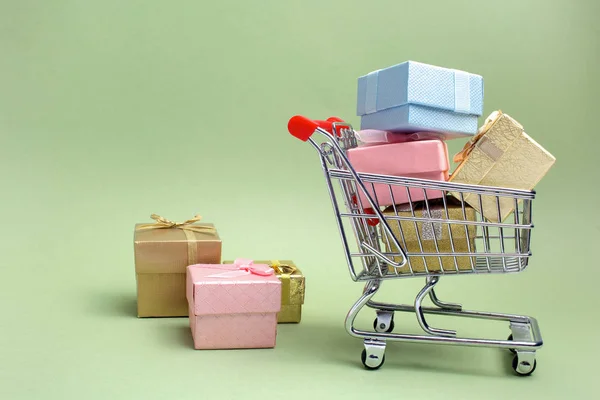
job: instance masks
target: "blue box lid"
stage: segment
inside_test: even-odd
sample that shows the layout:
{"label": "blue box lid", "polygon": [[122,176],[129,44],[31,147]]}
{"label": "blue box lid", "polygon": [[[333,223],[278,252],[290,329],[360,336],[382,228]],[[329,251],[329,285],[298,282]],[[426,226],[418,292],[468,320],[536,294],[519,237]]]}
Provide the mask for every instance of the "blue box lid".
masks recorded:
{"label": "blue box lid", "polygon": [[484,89],[483,78],[479,75],[453,69],[440,67],[412,61],[407,61],[390,67],[374,71],[358,78],[357,115],[360,116],[370,114],[387,109],[409,104],[421,105],[460,113],[481,116],[483,112],[483,101]]}

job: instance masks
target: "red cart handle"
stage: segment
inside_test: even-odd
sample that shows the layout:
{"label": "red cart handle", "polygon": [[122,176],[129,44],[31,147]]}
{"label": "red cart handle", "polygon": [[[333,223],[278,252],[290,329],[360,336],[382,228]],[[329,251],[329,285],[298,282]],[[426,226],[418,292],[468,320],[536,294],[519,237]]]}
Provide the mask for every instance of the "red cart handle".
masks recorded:
{"label": "red cart handle", "polygon": [[300,115],[296,115],[291,118],[288,123],[288,131],[295,137],[303,141],[307,141],[312,135],[319,126],[317,122]]}
{"label": "red cart handle", "polygon": [[320,128],[333,135],[333,123],[344,123],[344,121],[337,117],[331,117],[324,121],[322,120],[312,120],[303,116],[297,115],[291,118],[288,123],[288,131],[295,137],[303,141],[307,141],[318,128]]}

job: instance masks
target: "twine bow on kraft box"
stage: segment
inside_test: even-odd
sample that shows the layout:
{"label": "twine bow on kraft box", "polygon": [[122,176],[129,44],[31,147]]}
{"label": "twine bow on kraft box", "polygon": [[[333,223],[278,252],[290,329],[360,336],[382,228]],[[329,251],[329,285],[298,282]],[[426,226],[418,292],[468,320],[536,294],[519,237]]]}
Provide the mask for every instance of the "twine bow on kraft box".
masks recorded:
{"label": "twine bow on kraft box", "polygon": [[[254,264],[265,264],[271,267],[282,284],[281,299],[281,309],[277,315],[277,319],[278,323],[300,323],[302,314],[302,308],[305,298],[305,277],[302,272],[295,264],[292,260],[256,260]],[[234,261],[224,261],[223,264],[230,264]]]}
{"label": "twine bow on kraft box", "polygon": [[186,270],[187,265],[200,263],[215,264],[220,263],[222,243],[217,231],[213,224],[199,222],[202,217],[198,215],[183,222],[174,222],[156,214],[152,214],[153,223],[136,224],[134,235],[134,248],[137,289],[137,307],[138,317],[188,317],[188,305],[185,292]]}

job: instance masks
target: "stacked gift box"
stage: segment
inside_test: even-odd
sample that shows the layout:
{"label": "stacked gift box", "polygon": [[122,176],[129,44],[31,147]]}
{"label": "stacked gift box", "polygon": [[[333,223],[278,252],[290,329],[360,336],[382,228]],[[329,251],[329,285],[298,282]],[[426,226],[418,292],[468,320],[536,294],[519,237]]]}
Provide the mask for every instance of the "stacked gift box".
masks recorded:
{"label": "stacked gift box", "polygon": [[[555,158],[529,136],[515,119],[499,111],[492,113],[478,130],[478,118],[483,115],[484,81],[481,76],[467,72],[410,61],[389,67],[374,71],[358,79],[357,114],[361,119],[360,130],[356,132],[360,145],[348,150],[348,158],[358,172],[517,189],[532,190],[555,162]],[[500,212],[495,197],[483,196],[473,195],[413,188],[396,187],[391,190],[387,185],[376,184],[366,189],[381,207],[384,215],[471,221],[481,218],[491,222],[503,222],[514,210],[514,201],[508,198],[500,199]],[[475,225],[451,224],[451,232],[433,224],[403,220],[398,224],[391,224],[392,231],[399,240],[403,233],[407,253],[475,253]],[[408,257],[413,271],[437,271],[454,267],[454,257]],[[470,137],[463,150],[452,159],[458,166],[452,174],[446,141]],[[474,261],[470,255],[456,257],[458,270],[470,270]],[[359,191],[358,196],[362,206],[368,211],[369,203],[365,195]],[[384,240],[389,251],[396,251],[392,240]]]}
{"label": "stacked gift box", "polygon": [[221,261],[222,241],[214,224],[201,223],[199,215],[185,222],[177,223],[153,214],[154,223],[137,224],[135,228],[134,243],[138,317],[188,317],[195,349],[271,348],[276,346],[277,323],[300,323],[304,301],[305,277],[292,260],[274,260],[256,261],[242,258],[231,261]]}

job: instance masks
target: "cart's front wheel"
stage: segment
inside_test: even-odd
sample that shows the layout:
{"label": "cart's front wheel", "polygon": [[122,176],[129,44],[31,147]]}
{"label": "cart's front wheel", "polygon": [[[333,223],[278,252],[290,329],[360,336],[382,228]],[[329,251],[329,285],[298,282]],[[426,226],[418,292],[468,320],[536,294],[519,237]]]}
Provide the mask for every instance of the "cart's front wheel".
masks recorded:
{"label": "cart's front wheel", "polygon": [[376,370],[380,368],[384,364],[385,360],[385,355],[379,356],[375,354],[367,354],[367,350],[363,349],[361,356],[361,360],[365,368],[369,370]]}
{"label": "cart's front wheel", "polygon": [[535,370],[538,362],[534,359],[532,364],[530,361],[519,361],[519,357],[517,353],[513,358],[512,365],[513,370],[519,375],[522,376],[528,376],[532,374]]}
{"label": "cart's front wheel", "polygon": [[395,326],[393,318],[388,322],[390,323],[383,322],[376,318],[373,323],[373,327],[376,332],[380,332],[391,333],[394,329]]}
{"label": "cart's front wheel", "polygon": [[373,327],[375,332],[386,333],[391,333],[394,328],[394,312],[390,311],[378,310],[376,319],[374,320]]}

